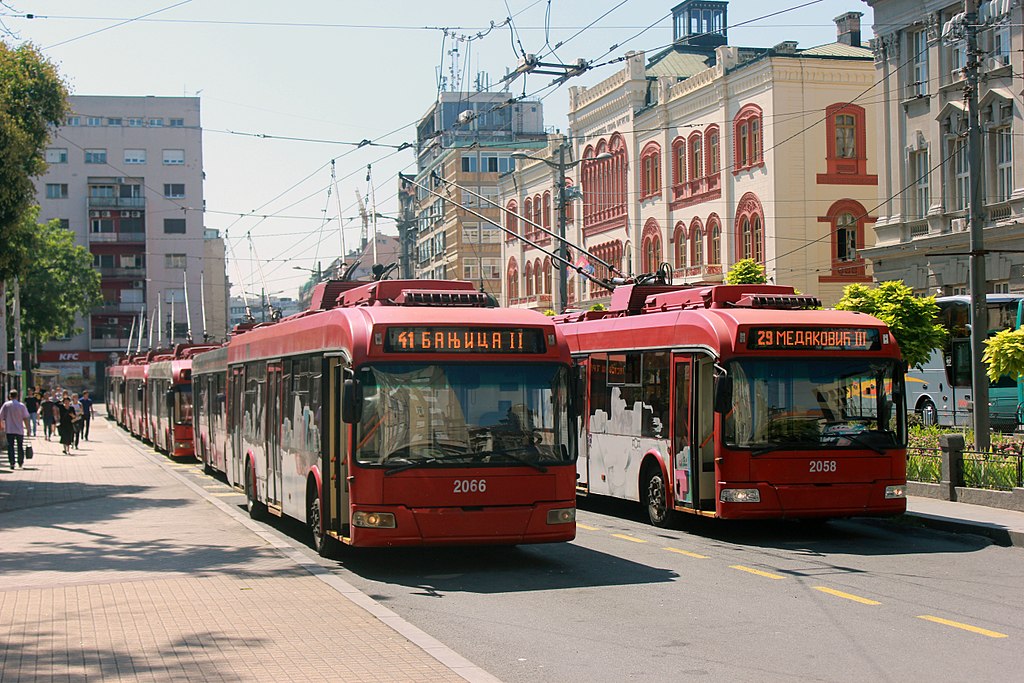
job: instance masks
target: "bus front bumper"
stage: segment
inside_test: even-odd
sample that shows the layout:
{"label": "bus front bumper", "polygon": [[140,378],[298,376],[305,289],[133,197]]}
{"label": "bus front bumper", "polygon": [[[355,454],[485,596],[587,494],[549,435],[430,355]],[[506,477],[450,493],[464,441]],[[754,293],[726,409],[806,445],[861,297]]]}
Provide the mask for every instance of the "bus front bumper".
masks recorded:
{"label": "bus front bumper", "polygon": [[[810,484],[772,485],[762,482],[720,483],[716,516],[725,519],[792,518],[834,518],[860,516],[895,516],[906,512],[905,482],[883,480],[869,483],[839,484]],[[723,493],[727,491],[752,492],[756,490],[756,495],[724,495],[727,500],[723,501]],[[734,502],[735,498],[760,499],[756,502]]]}

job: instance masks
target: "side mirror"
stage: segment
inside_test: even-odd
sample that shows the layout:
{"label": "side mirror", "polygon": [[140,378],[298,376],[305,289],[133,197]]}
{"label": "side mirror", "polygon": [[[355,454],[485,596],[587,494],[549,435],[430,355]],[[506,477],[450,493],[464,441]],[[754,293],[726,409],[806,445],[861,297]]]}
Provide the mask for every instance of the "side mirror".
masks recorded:
{"label": "side mirror", "polygon": [[362,406],[363,400],[361,384],[355,378],[346,378],[343,383],[341,413],[341,418],[343,422],[351,424],[360,422],[362,414]]}
{"label": "side mirror", "polygon": [[724,414],[728,413],[732,408],[732,377],[727,375],[722,375],[717,378],[714,406],[715,411]]}

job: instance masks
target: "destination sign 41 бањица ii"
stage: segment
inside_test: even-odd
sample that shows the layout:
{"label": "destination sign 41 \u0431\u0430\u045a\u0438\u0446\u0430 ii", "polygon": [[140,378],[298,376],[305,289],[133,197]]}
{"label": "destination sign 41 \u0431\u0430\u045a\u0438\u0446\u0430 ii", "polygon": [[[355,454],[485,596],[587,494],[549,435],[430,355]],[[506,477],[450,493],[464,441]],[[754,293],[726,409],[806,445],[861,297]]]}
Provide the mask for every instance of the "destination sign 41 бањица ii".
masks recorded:
{"label": "destination sign 41 \u0431\u0430\u045a\u0438\u0446\u0430 ii", "polygon": [[384,340],[384,351],[392,353],[484,353],[507,354],[541,354],[546,352],[543,330],[524,328],[428,327],[417,326],[413,327],[389,327]]}

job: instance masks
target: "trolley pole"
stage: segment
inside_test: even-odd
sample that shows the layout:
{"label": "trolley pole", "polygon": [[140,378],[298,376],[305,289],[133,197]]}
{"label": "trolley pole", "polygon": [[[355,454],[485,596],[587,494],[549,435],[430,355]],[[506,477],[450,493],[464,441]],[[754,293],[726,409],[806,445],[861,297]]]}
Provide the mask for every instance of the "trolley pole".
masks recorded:
{"label": "trolley pole", "polygon": [[982,144],[979,105],[979,55],[977,33],[977,0],[964,0],[966,52],[965,72],[968,125],[967,149],[970,192],[968,210],[970,230],[970,246],[969,253],[971,318],[971,353],[973,408],[972,416],[976,450],[987,451],[990,446],[989,383],[982,359],[988,329],[986,268],[983,232],[985,217],[982,201],[981,187],[984,170],[982,164]]}

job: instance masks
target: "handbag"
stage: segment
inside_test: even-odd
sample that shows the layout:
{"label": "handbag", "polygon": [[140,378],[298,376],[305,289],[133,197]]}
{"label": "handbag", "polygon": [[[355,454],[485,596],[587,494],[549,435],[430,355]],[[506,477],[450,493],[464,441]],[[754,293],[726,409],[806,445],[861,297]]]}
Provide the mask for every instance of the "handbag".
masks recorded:
{"label": "handbag", "polygon": [[25,445],[25,459],[28,460],[32,459],[34,455],[33,448],[31,445]]}

